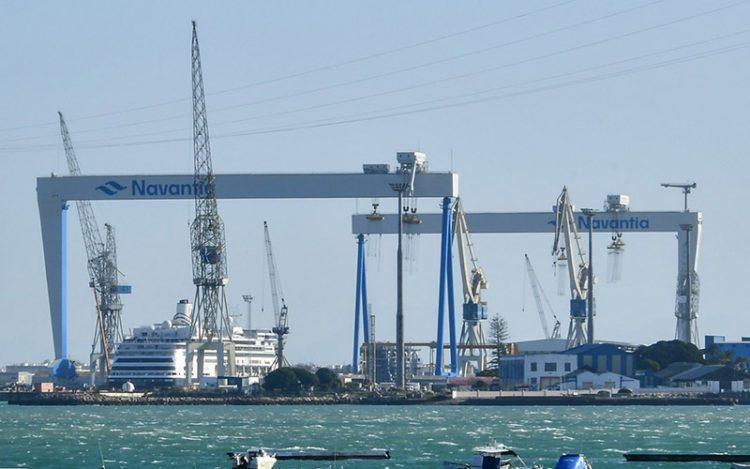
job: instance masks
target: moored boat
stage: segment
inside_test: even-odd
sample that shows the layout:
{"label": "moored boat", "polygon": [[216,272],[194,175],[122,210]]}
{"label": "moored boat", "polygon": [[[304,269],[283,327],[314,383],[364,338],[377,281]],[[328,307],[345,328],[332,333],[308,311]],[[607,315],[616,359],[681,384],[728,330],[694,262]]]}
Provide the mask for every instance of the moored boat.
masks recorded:
{"label": "moored boat", "polygon": [[[543,469],[543,466],[535,464],[529,467],[518,454],[513,450],[502,444],[493,444],[493,445],[475,448],[473,454],[469,463],[444,462],[443,469]],[[582,454],[562,454],[558,460],[555,469],[591,469],[591,466]]]}
{"label": "moored boat", "polygon": [[256,448],[241,452],[227,452],[229,459],[234,461],[233,469],[272,469],[278,460],[338,461],[352,459],[390,459],[390,452],[387,450],[376,449],[365,451],[338,451],[316,450],[285,450],[272,452],[261,448]]}

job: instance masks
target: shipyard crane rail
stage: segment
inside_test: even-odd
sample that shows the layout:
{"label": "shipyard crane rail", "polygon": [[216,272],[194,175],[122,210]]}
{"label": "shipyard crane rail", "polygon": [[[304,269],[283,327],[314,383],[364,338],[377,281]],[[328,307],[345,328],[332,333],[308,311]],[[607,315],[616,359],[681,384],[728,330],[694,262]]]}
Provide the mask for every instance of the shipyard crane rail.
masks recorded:
{"label": "shipyard crane rail", "polygon": [[[105,224],[107,235],[105,244],[102,239],[90,200],[78,200],[76,204],[87,256],[87,267],[89,275],[89,286],[93,289],[97,311],[97,325],[92,347],[91,365],[92,373],[96,368],[96,362],[100,360],[99,369],[103,379],[109,373],[110,359],[114,354],[116,346],[123,338],[121,318],[122,308],[120,293],[130,293],[129,286],[119,285],[114,229],[110,224]],[[68,168],[71,175],[80,177],[81,171],[68,129],[62,113],[58,111],[60,127]]]}
{"label": "shipyard crane rail", "polygon": [[[556,316],[549,300],[541,286],[541,284],[530,260],[527,254],[525,254],[525,261],[532,291],[539,315],[542,328],[546,339],[559,339],[561,324]],[[549,331],[549,328],[542,299],[543,299],[555,320],[552,332]]]}
{"label": "shipyard crane rail", "polygon": [[285,336],[289,333],[288,320],[288,308],[286,304],[278,271],[274,256],[270,235],[267,222],[264,220],[264,238],[268,267],[270,284],[274,309],[274,326],[272,330],[277,336],[277,341],[276,358],[274,362],[277,368],[281,368],[289,364],[284,355]]}

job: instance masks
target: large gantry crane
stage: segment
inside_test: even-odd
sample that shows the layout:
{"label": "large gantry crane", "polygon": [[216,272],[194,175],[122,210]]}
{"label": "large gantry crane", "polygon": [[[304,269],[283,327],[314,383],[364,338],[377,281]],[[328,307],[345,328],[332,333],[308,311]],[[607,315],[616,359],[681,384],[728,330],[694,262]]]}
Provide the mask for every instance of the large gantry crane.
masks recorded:
{"label": "large gantry crane", "polygon": [[[90,366],[92,373],[92,378],[100,383],[106,380],[117,344],[123,339],[121,315],[122,311],[120,293],[130,293],[130,286],[119,285],[114,229],[111,225],[105,224],[107,232],[106,244],[103,242],[90,201],[86,200],[77,200],[76,204],[82,230],[82,234],[86,251],[89,283],[93,290],[97,309],[97,325],[93,342]],[[62,113],[58,112],[61,132],[68,168],[71,175],[80,176],[81,172],[69,132]]]}
{"label": "large gantry crane", "polygon": [[[587,302],[589,291],[589,265],[584,252],[576,223],[576,219],[567,188],[565,186],[557,200],[555,208],[555,237],[552,252],[555,263],[562,262],[566,264],[569,277],[570,298],[570,322],[567,340],[567,347],[572,348],[588,343],[589,339],[586,327],[589,315],[587,309]],[[590,315],[593,322],[593,310]]]}
{"label": "large gantry crane", "polygon": [[[190,227],[193,274],[193,281],[196,287],[194,310],[191,323],[191,336],[188,340],[188,356],[186,362],[186,379],[189,384],[192,379],[193,351],[198,351],[198,380],[204,375],[205,349],[216,349],[217,376],[225,376],[227,363],[230,375],[234,374],[234,349],[231,340],[231,326],[224,287],[228,283],[225,239],[223,222],[218,213],[215,178],[212,165],[200,53],[195,20],[192,25],[192,80],[195,210],[196,216]],[[225,347],[229,353],[226,361],[224,355]]]}
{"label": "large gantry crane", "polygon": [[272,367],[277,369],[289,365],[284,355],[285,336],[289,333],[288,320],[288,308],[286,304],[280,279],[274,256],[267,222],[264,220],[264,236],[268,267],[270,285],[274,310],[274,326],[272,330],[277,336],[276,358]]}
{"label": "large gantry crane", "polygon": [[[454,206],[454,229],[459,255],[459,262],[461,270],[464,300],[463,305],[463,323],[459,343],[460,349],[459,364],[461,376],[471,376],[475,371],[483,371],[487,365],[487,355],[485,339],[482,324],[487,318],[487,303],[481,299],[482,290],[489,288],[489,283],[482,268],[478,265],[478,260],[468,228],[460,199],[457,200]],[[471,261],[471,269],[468,268]]]}

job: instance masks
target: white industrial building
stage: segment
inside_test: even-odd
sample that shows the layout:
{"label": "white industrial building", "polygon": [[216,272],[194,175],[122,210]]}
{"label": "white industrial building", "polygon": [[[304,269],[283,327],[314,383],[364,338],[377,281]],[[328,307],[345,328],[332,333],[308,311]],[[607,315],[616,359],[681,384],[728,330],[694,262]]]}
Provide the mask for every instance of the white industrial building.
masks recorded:
{"label": "white industrial building", "polygon": [[573,354],[547,353],[541,354],[529,354],[524,357],[524,368],[525,384],[532,390],[559,389],[565,375],[577,370],[577,356]]}
{"label": "white industrial building", "polygon": [[623,388],[627,388],[632,390],[640,388],[640,381],[636,379],[612,372],[605,372],[597,373],[586,370],[579,370],[565,376],[563,381],[560,385],[560,390],[586,390],[597,389],[618,390]]}

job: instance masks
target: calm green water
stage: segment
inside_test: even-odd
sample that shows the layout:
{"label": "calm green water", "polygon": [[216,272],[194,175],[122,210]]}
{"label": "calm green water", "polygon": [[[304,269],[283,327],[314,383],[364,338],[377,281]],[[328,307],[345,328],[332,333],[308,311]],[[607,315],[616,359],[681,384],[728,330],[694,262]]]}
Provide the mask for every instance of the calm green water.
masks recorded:
{"label": "calm green water", "polygon": [[[641,469],[649,467],[676,467],[671,465],[625,463],[621,453],[629,451],[737,452],[750,453],[750,406],[727,407],[492,407],[382,406],[279,406],[27,407],[0,405],[0,467],[49,467],[98,468],[100,463],[99,446],[104,454],[107,468],[169,467],[228,468],[232,465],[225,458],[225,452],[259,446],[273,449],[290,448],[322,448],[331,450],[383,448],[392,450],[392,461],[351,462],[336,467],[361,468],[440,468],[443,460],[467,461],[472,447],[496,441],[515,448],[528,463],[536,461],[552,467],[559,453],[584,452],[596,469],[615,467]],[[330,467],[319,463],[306,464],[286,462],[277,466],[283,468]],[[729,464],[680,464],[680,468],[725,467]]]}

